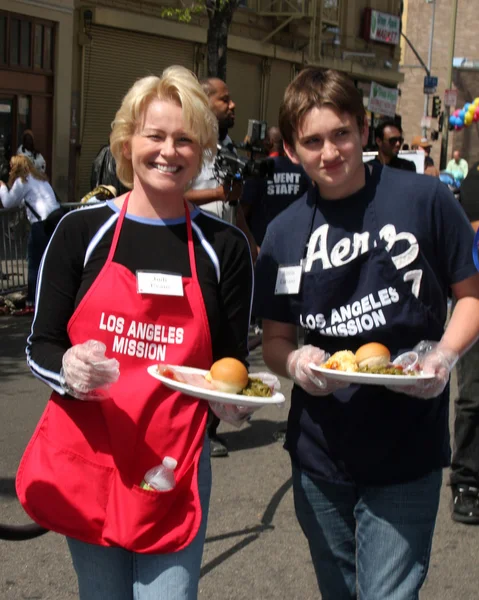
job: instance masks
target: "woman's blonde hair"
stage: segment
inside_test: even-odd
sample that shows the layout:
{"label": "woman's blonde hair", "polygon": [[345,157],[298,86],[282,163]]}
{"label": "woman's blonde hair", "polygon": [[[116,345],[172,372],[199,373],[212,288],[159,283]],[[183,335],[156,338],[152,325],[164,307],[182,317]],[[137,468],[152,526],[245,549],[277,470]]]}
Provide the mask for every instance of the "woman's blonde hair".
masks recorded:
{"label": "woman's blonde hair", "polygon": [[173,101],[182,108],[184,122],[187,133],[199,144],[202,155],[198,171],[202,168],[204,160],[210,160],[216,155],[218,131],[218,121],[210,109],[208,99],[196,77],[192,72],[182,66],[171,66],[162,73],[161,77],[153,76],[145,77],[135,82],[125,96],[112,124],[112,132],[110,136],[110,148],[116,162],[117,176],[126,187],[133,188],[133,173],[132,162],[124,156],[124,146],[131,138],[141,124],[148,106],[152,100],[156,99]]}
{"label": "woman's blonde hair", "polygon": [[12,157],[10,162],[11,166],[8,183],[9,187],[12,186],[16,179],[20,178],[24,183],[29,175],[30,175],[34,178],[41,181],[47,181],[48,177],[43,172],[39,171],[28,157],[24,155],[16,155]]}

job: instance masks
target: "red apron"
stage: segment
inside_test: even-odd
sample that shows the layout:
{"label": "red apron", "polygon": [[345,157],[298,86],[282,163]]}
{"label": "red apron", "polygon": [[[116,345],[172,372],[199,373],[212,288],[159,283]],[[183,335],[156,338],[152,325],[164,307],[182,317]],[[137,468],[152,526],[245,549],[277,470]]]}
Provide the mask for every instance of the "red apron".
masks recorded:
{"label": "red apron", "polygon": [[[119,546],[132,551],[147,553],[166,553],[181,550],[193,540],[201,523],[201,508],[198,490],[198,465],[203,446],[207,415],[207,403],[168,389],[146,373],[149,365],[162,362],[208,369],[212,361],[211,341],[205,307],[197,275],[189,210],[185,204],[191,278],[182,278],[184,296],[169,296],[137,293],[136,275],[113,260],[128,204],[127,196],[118,220],[108,258],[100,273],[70,319],[68,330],[72,346],[93,339],[106,343],[107,355],[120,361],[120,380],[109,389],[108,398],[100,402],[66,399],[54,392],[23,456],[17,475],[17,494],[26,512],[39,524],[54,531],[87,542],[107,546]],[[161,463],[166,455],[179,461],[175,472],[177,483],[172,491],[154,492],[141,489],[139,485],[148,469]]]}

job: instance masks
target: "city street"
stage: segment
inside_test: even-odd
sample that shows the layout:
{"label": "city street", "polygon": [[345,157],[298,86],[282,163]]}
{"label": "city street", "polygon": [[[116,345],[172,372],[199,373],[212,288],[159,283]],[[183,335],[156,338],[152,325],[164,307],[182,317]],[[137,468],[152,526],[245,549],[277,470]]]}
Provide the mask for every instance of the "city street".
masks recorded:
{"label": "city street", "polygon": [[[256,412],[251,423],[238,430],[223,426],[219,429],[229,443],[230,457],[212,460],[214,482],[199,597],[211,600],[306,600],[320,598],[310,561],[307,545],[294,516],[288,456],[279,443],[274,441],[273,433],[286,422],[287,408],[273,407]],[[0,523],[25,524],[29,521],[15,498],[14,479],[19,460],[47,400],[48,388],[32,377],[25,364],[24,347],[30,324],[29,318],[0,317]],[[64,539],[58,535],[50,533],[34,540],[21,542],[0,541],[0,599],[5,600],[72,600],[77,597],[76,581]],[[421,600],[474,600],[479,598],[479,573],[477,567],[479,552],[479,528],[453,523],[450,518],[450,490],[447,486],[448,475],[445,471],[439,517],[433,547],[431,566]],[[259,348],[251,355],[251,370],[264,369]],[[289,383],[283,382],[283,391],[288,397]]]}

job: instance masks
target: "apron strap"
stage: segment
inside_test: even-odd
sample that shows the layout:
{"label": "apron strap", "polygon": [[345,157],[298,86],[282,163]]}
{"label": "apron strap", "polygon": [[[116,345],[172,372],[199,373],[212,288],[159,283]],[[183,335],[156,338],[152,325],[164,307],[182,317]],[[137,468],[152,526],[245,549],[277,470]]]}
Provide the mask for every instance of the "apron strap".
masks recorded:
{"label": "apron strap", "polygon": [[125,215],[126,215],[129,198],[131,194],[131,190],[127,195],[125,199],[116,225],[112,242],[108,256],[105,264],[110,264],[113,260],[120,234]]}
{"label": "apron strap", "polygon": [[[196,283],[198,280],[196,262],[193,239],[190,211],[187,202],[184,201],[186,225],[187,229],[187,239],[189,258],[192,278]],[[131,192],[130,190],[125,199],[116,225],[112,242],[106,264],[112,263],[118,242],[122,226],[127,210],[128,203]]]}
{"label": "apron strap", "polygon": [[193,281],[198,282],[197,270],[193,239],[193,235],[192,231],[190,211],[188,205],[188,203],[184,200],[187,235],[188,249],[190,265],[191,272]]}

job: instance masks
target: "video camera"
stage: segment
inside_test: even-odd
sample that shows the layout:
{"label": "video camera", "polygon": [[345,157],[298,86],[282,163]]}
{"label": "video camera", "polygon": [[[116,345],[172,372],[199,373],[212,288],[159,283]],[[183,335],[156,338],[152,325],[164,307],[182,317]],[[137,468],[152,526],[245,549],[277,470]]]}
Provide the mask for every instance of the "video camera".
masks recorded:
{"label": "video camera", "polygon": [[[266,121],[259,121],[250,119],[248,122],[247,142],[239,144],[230,144],[227,146],[218,145],[218,150],[214,164],[215,174],[218,180],[222,181],[227,180],[238,180],[243,181],[248,178],[261,178],[263,179],[272,178],[274,171],[274,160],[265,158],[259,160],[255,158],[255,154],[266,154],[267,152],[263,145],[263,143],[266,138],[267,125]],[[250,158],[244,158],[237,155],[235,151],[237,149],[243,150],[249,153]]]}

